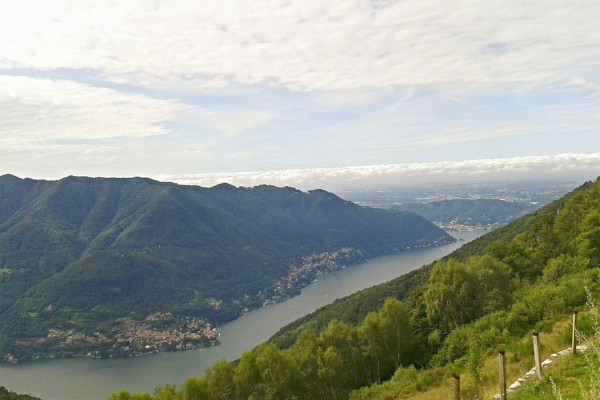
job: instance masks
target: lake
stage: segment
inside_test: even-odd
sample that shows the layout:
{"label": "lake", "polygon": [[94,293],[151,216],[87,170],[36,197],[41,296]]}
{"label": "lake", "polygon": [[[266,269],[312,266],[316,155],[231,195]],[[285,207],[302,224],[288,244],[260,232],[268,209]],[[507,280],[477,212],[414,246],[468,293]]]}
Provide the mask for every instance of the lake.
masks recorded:
{"label": "lake", "polygon": [[157,354],[138,358],[97,360],[81,358],[77,359],[47,360],[0,366],[0,385],[18,393],[34,395],[45,400],[103,400],[123,387],[132,392],[152,392],[154,387],[175,382],[179,388],[189,376],[201,375],[203,370],[223,358],[229,361],[239,358],[241,354],[267,340],[283,326],[335,300],[365,288],[385,282],[418,268],[448,254],[459,247],[487,232],[482,230],[468,232],[450,232],[455,238],[464,240],[436,248],[415,250],[397,255],[380,257],[321,276],[318,281],[304,288],[301,294],[282,303],[272,304],[250,312],[236,320],[219,326],[221,345],[209,348]]}

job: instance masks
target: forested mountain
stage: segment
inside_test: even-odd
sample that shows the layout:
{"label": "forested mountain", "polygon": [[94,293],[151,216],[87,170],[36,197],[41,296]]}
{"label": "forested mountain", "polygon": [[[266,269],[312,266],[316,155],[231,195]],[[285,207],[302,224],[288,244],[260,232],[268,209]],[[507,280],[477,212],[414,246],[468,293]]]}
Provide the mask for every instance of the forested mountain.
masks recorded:
{"label": "forested mountain", "polygon": [[389,209],[413,212],[424,217],[429,220],[438,224],[447,225],[451,224],[458,225],[500,225],[505,224],[529,212],[533,211],[535,207],[529,204],[517,202],[512,202],[496,199],[452,199],[420,203],[414,203],[391,206]]}
{"label": "forested mountain", "polygon": [[[576,309],[583,310],[588,298],[599,298],[600,292],[600,178],[594,183],[589,182],[563,198],[480,239],[403,280],[382,285],[342,300],[325,309],[327,318],[335,318],[336,313],[349,322],[331,319],[325,327],[315,332],[309,324],[282,349],[273,344],[265,344],[243,355],[236,365],[220,362],[206,371],[203,378],[190,378],[180,390],[171,385],[158,388],[153,395],[131,395],[125,389],[110,400],[146,399],[150,400],[185,399],[330,399],[375,400],[407,398],[432,389],[432,394],[418,398],[446,398],[449,394],[448,386],[440,385],[453,373],[462,373],[464,386],[461,398],[490,398],[497,389],[497,349],[505,349],[509,362],[508,372],[513,376],[529,369],[533,361],[530,339],[532,331],[554,332],[557,325],[556,343],[563,347],[565,326],[567,346],[571,328],[560,324]],[[374,309],[359,320],[365,309],[343,313],[362,302],[367,302]],[[405,297],[404,304],[395,298],[384,297]]]}
{"label": "forested mountain", "polygon": [[[89,353],[93,356],[129,355],[141,352],[205,345],[216,340],[211,325],[234,318],[248,309],[285,298],[324,271],[379,255],[419,247],[432,246],[454,241],[451,237],[421,217],[410,213],[395,214],[384,210],[361,207],[322,190],[305,193],[295,189],[266,186],[239,188],[224,184],[209,188],[162,183],[147,179],[107,179],[70,177],[55,181],[40,181],[5,175],[0,178],[0,354],[7,360],[34,358],[50,354],[64,356]],[[169,337],[158,343],[153,337]]]}

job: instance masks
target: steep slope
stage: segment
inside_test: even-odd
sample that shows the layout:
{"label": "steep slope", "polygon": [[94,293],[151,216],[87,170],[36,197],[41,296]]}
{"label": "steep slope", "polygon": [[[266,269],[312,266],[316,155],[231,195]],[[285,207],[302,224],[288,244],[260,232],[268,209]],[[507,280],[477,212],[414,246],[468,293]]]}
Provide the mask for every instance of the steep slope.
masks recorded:
{"label": "steep slope", "polygon": [[109,348],[117,336],[131,330],[146,332],[145,336],[158,336],[177,325],[182,333],[180,344],[186,342],[201,327],[203,340],[213,338],[209,325],[231,319],[251,308],[289,297],[324,270],[321,264],[308,262],[308,256],[332,258],[339,266],[382,254],[447,243],[453,239],[421,217],[410,213],[397,213],[362,207],[321,190],[305,193],[295,189],[266,186],[239,188],[224,184],[209,188],[162,183],[147,179],[104,179],[69,177],[54,182],[26,180],[7,175],[0,178],[0,350],[5,357],[27,358],[44,356],[53,351],[59,355],[73,355],[90,348],[98,356],[128,352],[163,349],[154,343],[133,344],[124,345],[121,352]]}
{"label": "steep slope", "polygon": [[[402,301],[406,300],[413,291],[422,286],[428,281],[433,265],[429,264],[390,281],[358,292],[340,299],[309,314],[280,329],[270,340],[281,348],[286,348],[292,345],[303,330],[309,328],[314,329],[317,333],[321,331],[334,319],[353,325],[359,324],[369,312],[373,312],[381,308],[386,298],[395,298]],[[567,195],[535,211],[466,244],[445,257],[445,260],[451,258],[464,262],[470,257],[484,254],[489,245],[497,241],[509,242],[518,235],[525,232],[541,220],[543,215],[555,214],[564,207],[565,203],[576,194],[584,191],[592,186],[592,182],[587,182]]]}

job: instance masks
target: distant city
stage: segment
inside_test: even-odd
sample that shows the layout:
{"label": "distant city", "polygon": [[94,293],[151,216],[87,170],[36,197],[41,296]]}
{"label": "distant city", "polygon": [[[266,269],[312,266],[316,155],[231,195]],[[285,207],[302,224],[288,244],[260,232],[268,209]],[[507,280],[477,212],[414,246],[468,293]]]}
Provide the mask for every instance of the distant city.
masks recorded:
{"label": "distant city", "polygon": [[506,182],[494,182],[439,184],[416,185],[394,188],[389,188],[377,190],[371,189],[352,189],[336,191],[339,196],[361,205],[384,208],[388,208],[392,206],[413,203],[424,203],[436,201],[458,199],[497,199],[506,201],[523,203],[538,207],[549,203],[555,200],[584,183],[583,180],[570,179],[558,181],[539,180]]}

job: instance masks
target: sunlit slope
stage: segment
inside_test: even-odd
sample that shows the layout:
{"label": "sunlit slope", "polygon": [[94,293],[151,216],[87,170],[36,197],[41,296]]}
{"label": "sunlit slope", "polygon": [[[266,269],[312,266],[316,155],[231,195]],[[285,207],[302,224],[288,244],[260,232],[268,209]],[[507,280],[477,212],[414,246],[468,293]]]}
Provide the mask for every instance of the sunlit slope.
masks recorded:
{"label": "sunlit slope", "polygon": [[[319,332],[335,319],[354,325],[360,323],[368,313],[379,309],[383,304],[386,298],[394,298],[404,300],[417,288],[425,284],[429,278],[433,264],[430,264],[387,282],[361,291],[336,301],[284,327],[269,340],[281,347],[287,347],[291,345],[303,329],[311,328]],[[525,232],[535,224],[539,222],[543,215],[555,213],[563,207],[566,201],[576,193],[583,191],[593,185],[588,182],[562,198],[512,222],[505,226],[478,238],[460,247],[445,258],[453,258],[464,262],[470,257],[484,254],[488,246],[495,241],[510,241],[520,234]]]}

